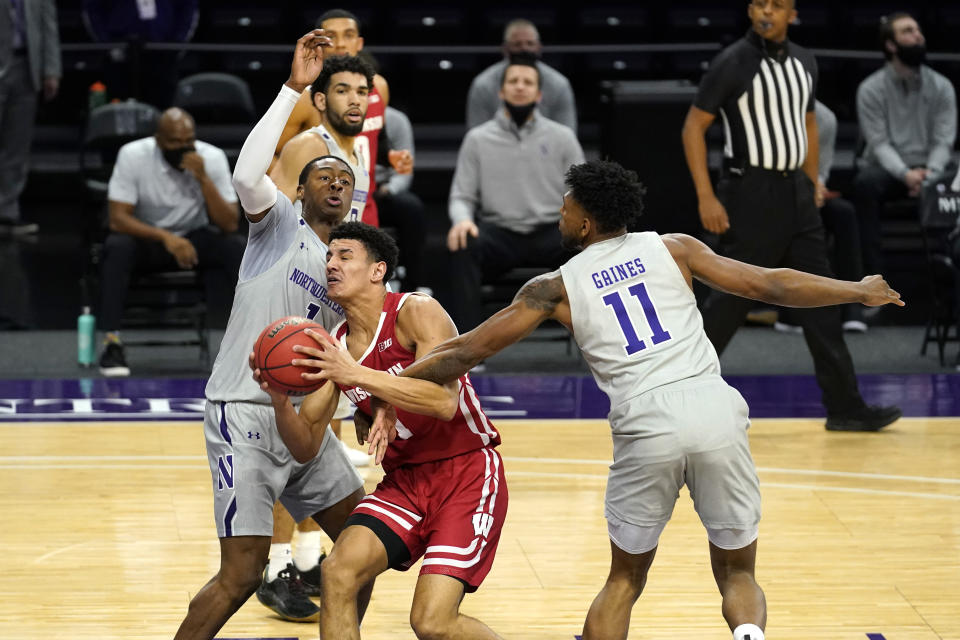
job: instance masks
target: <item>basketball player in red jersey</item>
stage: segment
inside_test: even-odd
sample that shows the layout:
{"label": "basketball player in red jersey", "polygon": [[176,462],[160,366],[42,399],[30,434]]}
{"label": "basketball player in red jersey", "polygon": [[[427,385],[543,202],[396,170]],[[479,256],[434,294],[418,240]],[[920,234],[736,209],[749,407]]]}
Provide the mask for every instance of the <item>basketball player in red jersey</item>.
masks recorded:
{"label": "basketball player in red jersey", "polygon": [[[501,438],[484,414],[467,374],[445,385],[397,376],[404,368],[448,338],[458,335],[452,320],[435,300],[424,295],[389,293],[385,286],[396,264],[398,249],[390,236],[368,225],[350,222],[333,229],[328,254],[328,295],[345,309],[345,320],[333,330],[337,343],[328,342],[315,333],[307,331],[323,348],[295,347],[304,357],[293,362],[314,367],[322,360],[322,371],[304,378],[333,380],[305,399],[298,414],[286,396],[260,386],[271,395],[280,434],[295,459],[311,459],[320,446],[341,391],[369,416],[372,395],[396,407],[398,436],[387,448],[382,466],[387,473],[375,491],[357,506],[322,566],[321,638],[360,639],[355,595],[360,587],[390,568],[405,570],[424,557],[409,620],[418,638],[498,639],[485,624],[458,612],[464,593],[476,591],[492,565],[508,503],[502,460],[495,449]],[[364,439],[361,424],[358,420],[358,439]]]}
{"label": "basketball player in red jersey", "polygon": [[[324,56],[346,55],[355,56],[363,49],[364,40],[360,33],[360,20],[352,13],[342,9],[332,9],[323,13],[317,21],[316,26],[325,30],[325,34],[331,39],[332,47],[324,52]],[[384,113],[390,97],[389,86],[384,77],[378,73],[374,77],[373,87],[369,95],[369,101],[361,135],[368,139],[368,160],[370,166],[366,167],[370,174],[370,194],[376,193],[375,168],[377,161],[379,137],[384,128]],[[320,116],[309,96],[305,94],[299,101],[289,119],[276,147],[274,165],[284,145],[296,135],[320,124]],[[410,173],[413,168],[413,158],[408,150],[389,150],[388,155],[390,163],[397,172],[403,174]],[[361,220],[374,226],[380,226],[376,203],[371,196],[367,201]]]}

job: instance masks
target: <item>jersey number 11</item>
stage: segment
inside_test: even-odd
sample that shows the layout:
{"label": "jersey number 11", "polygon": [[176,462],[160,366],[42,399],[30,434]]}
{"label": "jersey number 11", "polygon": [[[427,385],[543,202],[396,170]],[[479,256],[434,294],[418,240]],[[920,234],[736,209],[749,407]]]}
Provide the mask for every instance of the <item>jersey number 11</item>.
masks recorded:
{"label": "jersey number 11", "polygon": [[[647,348],[645,342],[638,337],[632,320],[618,290],[607,295],[602,298],[603,302],[615,311],[617,319],[626,341],[625,349],[628,356]],[[644,283],[638,283],[628,288],[628,292],[639,300],[641,306],[648,325],[652,331],[650,338],[653,346],[671,339],[670,332],[663,329],[655,308],[648,294]]]}

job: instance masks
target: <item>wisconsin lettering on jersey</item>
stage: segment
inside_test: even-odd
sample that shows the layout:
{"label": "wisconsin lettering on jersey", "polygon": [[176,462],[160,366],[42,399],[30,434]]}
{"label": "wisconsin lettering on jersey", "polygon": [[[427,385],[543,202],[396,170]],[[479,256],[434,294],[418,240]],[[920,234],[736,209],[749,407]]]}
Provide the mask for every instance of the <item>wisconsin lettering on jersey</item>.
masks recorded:
{"label": "wisconsin lettering on jersey", "polygon": [[[364,400],[370,397],[370,394],[360,387],[352,387],[354,388],[343,391],[354,404],[358,404]],[[404,369],[403,364],[398,362],[386,369],[386,372],[391,375],[398,376]],[[380,343],[381,347],[385,343]]]}
{"label": "wisconsin lettering on jersey", "polygon": [[639,257],[628,261],[610,266],[597,272],[592,273],[591,277],[596,288],[601,289],[611,285],[645,273],[645,267]]}
{"label": "wisconsin lettering on jersey", "polygon": [[325,305],[340,315],[344,314],[342,307],[328,298],[326,287],[310,275],[294,267],[288,279],[291,282],[307,291]]}
{"label": "wisconsin lettering on jersey", "polygon": [[[373,131],[377,131],[383,128],[383,116],[375,116],[370,118],[365,119],[363,126],[362,131],[366,132]],[[376,97],[371,95],[371,102],[373,97]]]}

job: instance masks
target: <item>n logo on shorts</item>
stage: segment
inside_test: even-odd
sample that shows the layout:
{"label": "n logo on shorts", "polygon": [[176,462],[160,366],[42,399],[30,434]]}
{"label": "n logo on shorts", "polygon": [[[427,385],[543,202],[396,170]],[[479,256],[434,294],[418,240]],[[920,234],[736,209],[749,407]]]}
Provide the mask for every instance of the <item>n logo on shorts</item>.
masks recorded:
{"label": "n logo on shorts", "polygon": [[476,536],[482,536],[486,539],[493,524],[493,516],[486,513],[475,513],[472,518],[474,528]]}
{"label": "n logo on shorts", "polygon": [[228,454],[225,456],[218,456],[218,491],[223,491],[225,487],[230,489],[234,489],[234,477],[233,454]]}

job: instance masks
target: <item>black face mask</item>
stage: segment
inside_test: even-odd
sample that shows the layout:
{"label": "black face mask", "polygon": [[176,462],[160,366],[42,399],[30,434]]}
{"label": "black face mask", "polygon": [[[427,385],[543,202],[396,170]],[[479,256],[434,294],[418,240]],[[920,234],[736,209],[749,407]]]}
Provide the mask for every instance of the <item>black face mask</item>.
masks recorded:
{"label": "black face mask", "polygon": [[926,61],[926,49],[925,44],[921,44],[906,46],[896,43],[896,53],[899,59],[906,65],[910,67],[918,67]]}
{"label": "black face mask", "polygon": [[513,105],[505,101],[504,103],[513,121],[517,126],[518,128],[523,126],[526,122],[530,115],[537,105],[536,101],[525,105]]}
{"label": "black face mask", "polygon": [[161,150],[163,158],[171,167],[180,171],[185,170],[180,166],[185,154],[191,152],[196,151],[192,145],[184,147],[171,149],[163,149]]}

